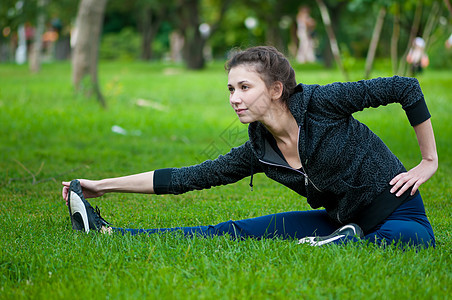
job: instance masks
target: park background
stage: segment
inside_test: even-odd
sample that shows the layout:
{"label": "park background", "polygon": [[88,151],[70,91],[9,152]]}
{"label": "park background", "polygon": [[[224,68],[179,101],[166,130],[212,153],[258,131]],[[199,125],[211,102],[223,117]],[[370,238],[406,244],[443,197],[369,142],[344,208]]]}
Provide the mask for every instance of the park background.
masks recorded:
{"label": "park background", "polygon": [[[132,1],[104,0],[62,1],[39,0],[19,1],[3,0],[0,7],[0,298],[181,298],[188,299],[235,298],[448,299],[452,293],[451,222],[452,129],[451,124],[452,51],[446,42],[452,31],[450,0],[372,1],[173,0],[161,1],[139,0]],[[212,159],[246,140],[246,126],[240,124],[229,105],[224,62],[233,49],[263,44],[276,46],[289,57],[297,73],[297,81],[310,84],[398,75],[418,77],[432,116],[440,163],[438,171],[421,189],[427,212],[437,237],[437,248],[420,250],[391,247],[384,249],[372,245],[314,248],[282,240],[261,240],[231,241],[228,237],[184,239],[177,235],[128,237],[72,233],[68,212],[61,197],[61,181],[83,177],[93,179],[137,173],[159,168],[184,166]],[[285,211],[310,209],[304,199],[259,174],[252,193],[246,179],[233,185],[176,196],[112,194],[90,202],[100,207],[105,218],[120,227],[146,228],[203,225]],[[421,160],[415,135],[399,105],[376,108],[354,114],[377,133],[409,169]],[[421,73],[412,74],[406,56],[416,36],[424,39],[430,63]],[[312,45],[313,61],[297,52],[307,44]]]}

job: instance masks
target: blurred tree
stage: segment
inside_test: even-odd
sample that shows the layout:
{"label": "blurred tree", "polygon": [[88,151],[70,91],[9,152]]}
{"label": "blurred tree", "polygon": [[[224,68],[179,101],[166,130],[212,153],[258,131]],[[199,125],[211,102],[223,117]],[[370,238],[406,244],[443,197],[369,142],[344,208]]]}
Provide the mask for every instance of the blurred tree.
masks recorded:
{"label": "blurred tree", "polygon": [[[0,28],[4,32],[0,37],[0,49],[2,43],[11,43],[9,52],[14,52],[16,49],[17,30],[21,24],[27,24],[27,28],[35,28],[35,34],[27,40],[29,50],[33,53],[30,58],[30,69],[34,68],[38,70],[40,58],[42,51],[36,49],[42,47],[41,39],[43,31],[47,29],[51,24],[52,28],[54,24],[49,22],[57,19],[61,21],[60,27],[58,30],[58,35],[57,46],[63,41],[62,35],[64,35],[66,53],[63,58],[67,58],[69,50],[68,34],[71,21],[75,16],[74,12],[77,7],[77,2],[72,0],[47,1],[33,0],[2,0],[0,3]],[[54,55],[59,54],[58,48]],[[37,58],[34,62],[33,58]],[[10,58],[13,55],[9,54]],[[36,51],[34,54],[34,48]]]}
{"label": "blurred tree", "polygon": [[[127,1],[109,0],[103,33],[109,33],[109,45],[104,38],[105,48],[110,48],[110,58],[126,57],[148,59],[153,56],[162,57],[169,49],[169,34],[176,30],[183,34],[185,40],[184,57],[188,67],[195,69],[204,66],[203,49],[212,48],[213,55],[224,58],[232,46],[246,47],[258,44],[274,45],[284,52],[289,42],[296,47],[298,39],[294,33],[296,14],[300,5],[306,5],[311,8],[311,17],[316,21],[315,38],[317,42],[316,55],[328,66],[334,61],[327,32],[332,30],[336,40],[336,50],[345,70],[354,63],[355,57],[365,57],[367,52],[366,74],[370,72],[374,58],[378,56],[391,57],[394,72],[404,74],[405,55],[398,53],[400,48],[404,51],[416,36],[422,36],[429,45],[445,38],[437,31],[441,18],[449,20],[445,13],[449,12],[450,0],[380,0],[376,1],[364,0],[320,0],[325,6],[330,18],[330,25],[324,24],[317,2],[305,0],[237,0],[131,0]],[[59,22],[60,37],[57,42],[62,42],[63,34],[66,49],[60,57],[68,57],[69,28],[74,17],[78,1],[68,0],[51,1],[47,0],[2,0],[0,4],[0,25],[3,33],[0,37],[0,50],[13,53],[17,46],[17,29],[20,24],[27,24],[27,28],[34,28],[39,31],[38,15],[43,12],[47,19],[45,26],[49,27]],[[254,18],[256,25],[252,28],[247,28],[244,21],[250,17]],[[386,18],[391,22],[382,22],[383,9],[386,9]],[[47,1],[44,10],[38,9],[38,4]],[[377,40],[378,32],[382,37],[386,35],[391,38]],[[122,47],[115,47],[120,40]],[[29,38],[28,46],[33,49]],[[1,60],[9,56],[3,54]],[[435,43],[435,50],[439,48]]]}
{"label": "blurred tree", "polygon": [[[77,91],[84,89],[89,96],[93,91],[102,107],[106,107],[106,103],[99,86],[97,73],[99,45],[105,8],[108,0],[81,0],[79,5],[76,22],[76,26],[74,35],[75,44],[72,59],[72,78],[74,86]],[[84,81],[84,77],[89,77],[89,81]]]}
{"label": "blurred tree", "polygon": [[[397,74],[406,75],[408,71],[407,63],[406,59],[413,42],[416,37],[422,37],[426,42],[426,51],[431,43],[431,38],[437,27],[442,14],[440,1],[430,0],[410,0],[402,2],[400,8],[403,13],[399,16],[398,7],[396,7],[395,12],[397,20],[395,20],[401,24],[400,29],[407,31],[407,37],[405,50],[398,63]],[[445,7],[446,9],[449,1],[443,1]],[[395,61],[395,55],[393,52],[392,56],[392,60]]]}
{"label": "blurred tree", "polygon": [[373,10],[378,11],[376,20],[374,25],[367,52],[365,67],[364,78],[368,79],[370,75],[378,46],[380,37],[383,27],[384,21],[387,11],[387,7],[391,4],[392,0],[380,0],[376,1],[364,0],[352,0],[349,5],[349,8],[355,13],[361,13],[362,10],[366,9],[368,10],[369,8]]}
{"label": "blurred tree", "polygon": [[[275,0],[244,0],[248,7],[253,11],[257,18],[263,25],[262,25],[265,31],[265,44],[274,46],[282,51],[285,47],[280,30],[279,22],[284,14],[286,7],[292,4],[294,4],[293,1],[283,1],[283,2]],[[298,8],[298,4],[292,7],[293,12]]]}
{"label": "blurred tree", "polygon": [[47,0],[37,0],[37,7],[36,11],[37,15],[36,22],[36,29],[34,37],[34,41],[31,48],[30,58],[30,62],[29,67],[32,72],[36,73],[40,71],[41,63],[42,50],[43,48],[42,39],[44,32],[45,28],[46,16],[46,11],[45,9],[48,2]]}
{"label": "blurred tree", "polygon": [[205,30],[203,34],[200,29],[201,21],[203,17],[201,14],[200,0],[180,0],[177,4],[177,10],[178,26],[184,37],[184,41],[183,56],[188,69],[202,69],[205,64],[205,60],[203,51],[207,40],[211,36],[217,31],[232,0],[221,0],[215,1],[211,0],[209,4],[218,8],[218,14],[212,19],[212,23],[208,24],[208,30]]}
{"label": "blurred tree", "polygon": [[282,51],[287,50],[289,42],[283,37],[287,36],[283,33],[286,32],[288,37],[289,35],[290,25],[295,24],[299,7],[303,6],[308,8],[311,4],[310,1],[304,0],[287,0],[283,1],[273,0],[243,0],[240,2],[244,5],[240,9],[246,9],[248,12],[242,22],[244,22],[247,16],[252,16],[257,18],[259,24],[258,25],[264,32],[264,44],[274,46]]}
{"label": "blurred tree", "polygon": [[[103,30],[104,37],[103,41],[108,40],[108,44],[118,44],[119,52],[114,49],[105,49],[108,53],[107,58],[116,58],[125,56],[134,58],[139,58],[146,61],[156,57],[154,50],[155,40],[159,38],[163,31],[168,31],[167,27],[174,17],[175,11],[175,0],[168,0],[164,1],[154,0],[131,0],[127,1],[117,0],[109,0],[105,14],[105,20]],[[125,40],[120,41],[126,33],[129,34],[140,33],[140,43],[136,51],[131,49],[136,43],[128,44]],[[126,47],[128,53],[122,53]],[[135,57],[135,52],[140,53]],[[163,53],[157,53],[158,56]]]}
{"label": "blurred tree", "polygon": [[[20,41],[20,35],[18,31],[20,27],[23,28],[27,23],[27,29],[33,29],[31,25],[36,17],[36,1],[30,1],[26,2],[23,0],[2,0],[0,3],[0,27],[2,30],[2,35],[0,35],[0,47],[3,48],[2,44],[9,41],[10,45],[9,49],[11,52],[9,56],[11,60],[16,54],[16,61],[18,52],[20,51],[22,58],[18,63],[24,63],[30,46],[32,41],[30,34],[27,35],[26,44],[25,41]],[[29,34],[32,30],[28,30]],[[25,40],[24,34],[22,34]]]}
{"label": "blurred tree", "polygon": [[340,52],[335,33],[334,32],[330,16],[328,9],[323,0],[316,0],[318,6],[321,13],[322,19],[326,29],[331,49],[331,51],[338,66],[345,79],[348,80],[348,74],[343,65]]}
{"label": "blurred tree", "polygon": [[391,8],[390,8],[393,15],[393,27],[391,39],[390,53],[392,69],[393,74],[397,74],[398,66],[398,43],[400,35],[400,5],[401,4],[396,1],[392,6]]}
{"label": "blurred tree", "polygon": [[26,22],[34,21],[36,17],[37,4],[35,0],[27,0],[29,1],[21,0],[2,0],[0,3],[0,29],[9,28],[12,32],[16,31],[20,25]]}
{"label": "blurred tree", "polygon": [[370,43],[367,56],[366,58],[364,79],[368,79],[369,78],[372,68],[380,36],[383,26],[383,24],[387,9],[386,9],[385,5],[381,5],[379,9],[379,10],[377,18]]}
{"label": "blurred tree", "polygon": [[168,17],[168,12],[174,4],[172,0],[167,0],[163,1],[157,0],[138,0],[135,8],[138,13],[139,17],[137,21],[138,23],[138,28],[142,35],[141,54],[141,59],[146,60],[150,60],[152,56],[152,44],[157,34],[161,24],[164,19]]}
{"label": "blurred tree", "polygon": [[449,0],[444,0],[444,2],[448,10],[450,15],[452,16],[452,5]]}
{"label": "blurred tree", "polygon": [[189,69],[202,69],[205,63],[203,53],[203,49],[207,38],[202,37],[199,28],[201,23],[200,16],[200,0],[181,0],[178,6],[179,11],[178,15],[180,22],[180,29],[184,37],[183,57]]}
{"label": "blurred tree", "polygon": [[434,31],[434,30],[438,24],[440,16],[441,16],[440,11],[440,6],[439,1],[434,1],[431,6],[430,13],[429,11],[428,17],[425,23],[424,30],[422,34],[422,36],[426,43],[426,51],[427,51],[431,41],[430,40]]}
{"label": "blurred tree", "polygon": [[[215,55],[225,58],[232,47],[246,47],[256,44],[254,43],[263,44],[265,40],[263,36],[263,32],[260,22],[254,29],[248,29],[245,24],[245,19],[251,17],[256,18],[255,11],[242,1],[233,1],[229,9],[225,13],[223,21],[219,25],[219,29],[215,34],[211,34],[208,41]],[[212,4],[208,6],[203,6],[204,21],[209,24],[213,23],[218,17],[218,12]]]}

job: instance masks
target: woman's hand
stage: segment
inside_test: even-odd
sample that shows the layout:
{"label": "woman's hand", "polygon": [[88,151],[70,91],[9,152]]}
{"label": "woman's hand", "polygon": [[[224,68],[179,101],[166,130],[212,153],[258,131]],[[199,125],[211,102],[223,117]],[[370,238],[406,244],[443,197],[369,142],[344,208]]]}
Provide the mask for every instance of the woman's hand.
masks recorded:
{"label": "woman's hand", "polygon": [[438,167],[438,159],[428,160],[423,159],[420,164],[413,168],[407,172],[399,174],[392,179],[389,184],[393,186],[391,189],[391,193],[396,193],[397,198],[400,196],[411,187],[412,187],[410,194],[413,196],[418,189],[420,185],[424,183],[433,176],[436,171]]}
{"label": "woman's hand", "polygon": [[[120,177],[97,180],[93,180],[79,179],[83,194],[85,198],[92,198],[99,197],[107,193],[113,192],[134,193],[154,194],[153,184],[154,178],[154,171]],[[67,203],[70,182],[62,182],[63,186],[62,195],[66,202]]]}
{"label": "woman's hand", "polygon": [[[83,179],[79,179],[80,185],[81,185],[83,194],[85,198],[93,198],[102,196],[105,192],[100,191],[95,181]],[[68,194],[69,190],[70,182],[62,182],[63,186],[62,194],[63,198],[66,202],[66,206],[68,203]]]}
{"label": "woman's hand", "polygon": [[412,186],[410,194],[413,195],[418,190],[419,186],[431,178],[438,168],[438,159],[435,140],[431,120],[427,118],[427,120],[413,127],[415,131],[422,157],[421,163],[407,172],[399,174],[392,179],[389,184],[393,186],[390,191],[392,193],[396,193],[397,198],[400,196]]}

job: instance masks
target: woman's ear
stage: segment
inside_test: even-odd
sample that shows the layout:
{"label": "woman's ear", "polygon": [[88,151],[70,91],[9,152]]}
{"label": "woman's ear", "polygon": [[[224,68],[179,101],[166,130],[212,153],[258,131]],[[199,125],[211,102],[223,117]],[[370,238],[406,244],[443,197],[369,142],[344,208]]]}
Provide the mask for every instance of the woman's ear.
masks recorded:
{"label": "woman's ear", "polygon": [[277,81],[272,84],[271,93],[271,95],[273,100],[277,100],[281,98],[283,91],[283,86],[282,82],[278,81]]}

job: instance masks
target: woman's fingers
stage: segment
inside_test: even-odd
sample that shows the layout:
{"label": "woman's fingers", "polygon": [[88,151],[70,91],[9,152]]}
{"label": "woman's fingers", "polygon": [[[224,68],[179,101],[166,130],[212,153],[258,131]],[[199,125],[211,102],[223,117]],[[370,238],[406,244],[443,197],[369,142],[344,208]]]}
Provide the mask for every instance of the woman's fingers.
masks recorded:
{"label": "woman's fingers", "polygon": [[63,185],[62,194],[63,199],[66,201],[66,206],[68,203],[68,197],[70,182],[67,182],[63,181],[62,184]]}
{"label": "woman's fingers", "polygon": [[[398,197],[400,196],[408,190],[415,185],[418,179],[412,177],[405,181],[405,182],[399,190],[397,191],[396,196]],[[410,194],[414,194],[415,190],[413,191],[414,188],[413,188]]]}
{"label": "woman's fingers", "polygon": [[62,196],[63,198],[66,202],[67,205],[68,203],[68,195],[69,187],[65,186],[63,186],[62,192]]}
{"label": "woman's fingers", "polygon": [[390,185],[392,185],[390,192],[393,193],[397,192],[406,182],[407,181],[405,175],[408,173],[401,173],[395,177],[390,181]]}
{"label": "woman's fingers", "polygon": [[435,165],[428,162],[422,161],[419,165],[412,169],[407,172],[401,173],[394,177],[389,184],[393,186],[390,191],[392,193],[396,193],[396,196],[401,196],[405,192],[412,186],[410,194],[413,195],[423,183],[425,183],[435,172],[437,168]]}

